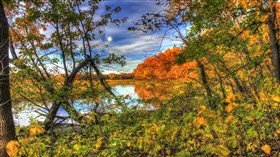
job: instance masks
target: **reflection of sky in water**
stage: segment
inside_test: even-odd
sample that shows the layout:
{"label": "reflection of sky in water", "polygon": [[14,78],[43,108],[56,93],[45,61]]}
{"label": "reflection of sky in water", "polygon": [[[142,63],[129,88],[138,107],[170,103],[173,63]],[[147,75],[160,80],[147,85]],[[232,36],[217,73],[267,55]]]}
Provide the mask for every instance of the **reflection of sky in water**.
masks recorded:
{"label": "reflection of sky in water", "polygon": [[139,99],[138,95],[135,93],[134,88],[135,90],[135,85],[117,85],[112,87],[114,93],[119,96],[120,95],[124,95],[122,96],[128,95],[133,99]]}
{"label": "reflection of sky in water", "polygon": [[[22,125],[24,126],[29,125],[30,121],[31,118],[38,120],[42,122],[44,119],[44,117],[37,117],[40,115],[34,111],[38,111],[38,108],[36,107],[25,106],[20,112],[16,113],[14,113],[14,117],[15,123],[17,126]],[[116,85],[112,87],[113,92],[118,96],[124,96],[128,95],[130,97],[124,100],[125,103],[130,105],[132,106],[137,105],[140,103],[136,100],[140,100],[136,92],[135,94],[134,88],[135,90],[135,85]],[[86,113],[92,110],[92,107],[93,105],[85,103],[80,100],[77,101],[73,103],[74,106],[79,112]],[[62,116],[68,116],[68,113],[61,107],[60,107],[57,113],[57,115]],[[68,122],[70,123],[73,121],[69,120]]]}

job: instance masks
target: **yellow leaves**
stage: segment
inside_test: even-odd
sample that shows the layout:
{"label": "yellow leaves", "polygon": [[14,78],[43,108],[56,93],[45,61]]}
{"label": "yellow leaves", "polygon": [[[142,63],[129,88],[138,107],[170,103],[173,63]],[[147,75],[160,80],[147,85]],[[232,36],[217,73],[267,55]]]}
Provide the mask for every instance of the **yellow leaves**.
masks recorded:
{"label": "yellow leaves", "polygon": [[130,147],[132,143],[130,142],[132,141],[128,141],[127,144],[128,147]]}
{"label": "yellow leaves", "polygon": [[99,137],[96,142],[96,149],[98,149],[102,147],[103,141],[103,137]]}
{"label": "yellow leaves", "polygon": [[159,134],[163,132],[165,128],[165,125],[163,125],[159,126],[158,124],[154,124],[152,125],[150,126],[152,127],[148,127],[145,131],[146,135],[153,135],[157,133]]}
{"label": "yellow leaves", "polygon": [[35,136],[41,134],[45,132],[45,130],[42,126],[38,125],[36,125],[29,128],[29,133],[31,136]]}
{"label": "yellow leaves", "polygon": [[[259,39],[257,35],[250,35],[249,40],[250,38],[250,42],[255,44],[256,43],[260,40]],[[257,54],[261,55],[263,53],[261,52],[255,52],[254,56],[255,55]],[[255,72],[255,71],[254,70],[254,72]]]}
{"label": "yellow leaves", "polygon": [[261,148],[265,153],[269,155],[271,150],[270,146],[266,144],[267,145],[263,145]]}
{"label": "yellow leaves", "polygon": [[272,100],[278,103],[280,103],[280,96],[278,96],[274,95],[273,97],[272,95]]}
{"label": "yellow leaves", "polygon": [[171,154],[171,150],[169,149],[167,149],[166,152],[169,156]]}
{"label": "yellow leaves", "polygon": [[159,130],[159,126],[156,124],[154,124],[153,127],[154,130],[158,131]]}
{"label": "yellow leaves", "polygon": [[199,110],[202,111],[206,110],[206,106],[204,105],[203,105],[199,107]]}
{"label": "yellow leaves", "polygon": [[175,138],[179,137],[177,136],[180,129],[179,127],[175,127],[171,129],[170,136],[167,136],[167,138],[168,138],[170,142],[174,142],[175,140]]}
{"label": "yellow leaves", "polygon": [[214,136],[210,133],[208,134],[204,134],[204,137],[208,139],[213,140],[214,138]]}
{"label": "yellow leaves", "polygon": [[206,110],[206,106],[202,105],[203,106],[200,106],[198,110],[199,112],[198,111],[198,116],[199,116]]}
{"label": "yellow leaves", "polygon": [[81,149],[81,145],[80,144],[76,144],[73,146],[73,150],[77,151]]}
{"label": "yellow leaves", "polygon": [[218,145],[216,146],[210,145],[208,149],[213,153],[221,157],[225,157],[229,155],[230,153],[230,151],[226,146],[222,145]]}
{"label": "yellow leaves", "polygon": [[253,142],[251,142],[247,144],[246,149],[248,151],[252,152],[256,152],[257,147],[258,147],[255,141]]}
{"label": "yellow leaves", "polygon": [[11,157],[16,155],[20,146],[21,145],[17,142],[19,141],[13,140],[11,141],[9,141],[6,146],[6,150],[9,157],[10,156]]}
{"label": "yellow leaves", "polygon": [[193,123],[196,128],[198,128],[203,125],[205,126],[209,126],[207,124],[207,120],[205,118],[201,117],[196,117],[198,118],[194,119]]}
{"label": "yellow leaves", "polygon": [[30,142],[31,140],[32,142],[32,138],[29,137],[27,138],[20,139],[21,144],[26,144]]}

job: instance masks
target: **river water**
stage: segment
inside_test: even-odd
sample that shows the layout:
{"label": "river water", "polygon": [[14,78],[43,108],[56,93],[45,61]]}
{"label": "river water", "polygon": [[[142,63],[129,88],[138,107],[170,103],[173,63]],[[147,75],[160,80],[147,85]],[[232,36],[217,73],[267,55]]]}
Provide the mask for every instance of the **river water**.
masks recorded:
{"label": "river water", "polygon": [[[166,82],[158,81],[137,81],[134,80],[130,81],[122,81],[108,82],[111,86],[114,93],[118,96],[124,96],[123,102],[129,106],[137,107],[137,109],[145,109],[152,110],[160,107],[160,103],[183,91],[184,90],[178,90],[178,87],[182,87],[185,91],[184,83],[180,82],[174,83],[174,81],[164,81]],[[45,118],[39,116],[38,111],[42,113],[38,107],[34,107],[34,105],[24,105],[22,109],[18,111],[14,110],[14,118],[16,126],[24,126],[29,125],[31,121],[38,121],[42,122]],[[76,109],[77,110],[82,113],[86,113],[92,111],[94,105],[86,103],[81,100],[76,100],[73,104]],[[115,104],[106,100],[101,100],[105,103],[102,104],[113,104],[110,109],[118,112],[122,110],[114,105]],[[62,116],[68,116],[67,112],[61,107],[58,111],[57,115]],[[103,105],[103,111],[108,109],[108,105]],[[72,123],[71,119],[66,120],[68,121],[64,121],[64,123]]]}
{"label": "river water", "polygon": [[[41,122],[45,119],[44,118],[43,116],[39,116],[38,112],[42,113],[42,111],[37,107],[35,107],[31,105],[25,105],[23,108],[18,111],[14,110],[13,109],[14,115],[15,126],[25,126],[29,125],[32,121],[36,122],[37,121]],[[118,96],[124,96],[129,95],[130,99],[124,99],[125,102],[131,105],[136,105],[140,99],[136,92],[135,91],[135,85],[116,85],[112,86],[112,89],[114,93]],[[91,105],[84,103],[81,101],[77,101],[72,105],[78,110],[83,113],[86,113],[92,110]],[[61,107],[60,107],[57,113],[57,115],[62,116],[68,116],[68,113]],[[73,120],[69,119],[65,121],[63,122],[65,123],[73,123]]]}

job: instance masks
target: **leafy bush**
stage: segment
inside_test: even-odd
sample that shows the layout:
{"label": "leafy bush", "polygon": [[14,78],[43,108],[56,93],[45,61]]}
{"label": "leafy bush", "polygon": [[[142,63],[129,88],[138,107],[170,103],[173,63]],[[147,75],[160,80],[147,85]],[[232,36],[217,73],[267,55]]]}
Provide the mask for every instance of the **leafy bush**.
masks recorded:
{"label": "leafy bush", "polygon": [[230,95],[220,103],[218,109],[212,109],[206,105],[191,103],[187,103],[189,98],[176,97],[159,109],[154,111],[133,110],[120,114],[108,114],[101,117],[99,125],[90,125],[84,124],[78,127],[66,127],[54,130],[44,134],[36,135],[30,135],[27,137],[20,137],[19,140],[21,146],[18,152],[18,156],[122,156],[206,156],[236,156],[279,155],[279,134],[280,136],[279,117],[279,88],[275,88],[269,93],[264,93],[266,96],[255,102],[249,100],[244,100],[234,95]]}

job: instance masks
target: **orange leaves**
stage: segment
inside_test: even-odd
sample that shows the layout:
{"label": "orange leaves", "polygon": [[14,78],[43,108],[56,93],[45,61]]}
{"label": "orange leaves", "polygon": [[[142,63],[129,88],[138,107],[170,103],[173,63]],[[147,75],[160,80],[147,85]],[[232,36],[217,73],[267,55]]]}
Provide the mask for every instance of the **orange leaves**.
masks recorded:
{"label": "orange leaves", "polygon": [[241,7],[245,9],[249,9],[251,7],[258,7],[262,5],[263,3],[262,1],[254,0],[229,0],[228,3],[228,7],[231,9],[236,6],[240,5]]}
{"label": "orange leaves", "polygon": [[268,15],[265,15],[261,17],[260,21],[262,22],[266,22],[268,18]]}
{"label": "orange leaves", "polygon": [[235,95],[231,93],[232,94],[230,94],[227,96],[225,101],[229,103],[232,101],[234,101],[236,99],[236,95]]}
{"label": "orange leaves", "polygon": [[240,4],[244,9],[248,9],[249,8],[249,4],[248,4],[247,0],[230,0],[228,4],[228,7],[231,9],[238,4]]}
{"label": "orange leaves", "polygon": [[261,148],[265,153],[269,155],[271,150],[270,146],[266,144],[267,145],[263,145]]}
{"label": "orange leaves", "polygon": [[39,125],[35,125],[37,126],[33,126],[29,128],[29,133],[31,136],[35,136],[41,134],[45,132],[45,129]]}
{"label": "orange leaves", "polygon": [[228,115],[230,116],[227,116],[226,121],[227,124],[231,122],[232,121],[234,117],[232,115]]}
{"label": "orange leaves", "polygon": [[162,80],[167,79],[186,79],[188,75],[193,75],[193,73],[189,73],[189,69],[195,69],[195,63],[191,62],[192,63],[186,63],[179,66],[177,65],[175,61],[176,55],[180,54],[182,50],[178,47],[174,47],[171,49],[167,49],[165,52],[157,54],[156,56],[152,56],[145,59],[143,63],[138,65],[136,69],[134,71],[134,75],[136,79],[158,79]]}
{"label": "orange leaves", "polygon": [[235,5],[239,5],[245,9],[249,9],[251,7],[257,7],[263,4],[261,3],[263,2],[256,0],[230,0],[230,2],[228,6],[231,8]]}
{"label": "orange leaves", "polygon": [[245,9],[248,9],[249,7],[248,2],[245,0],[240,0],[240,1],[241,6]]}
{"label": "orange leaves", "polygon": [[236,0],[230,0],[228,4],[228,6],[230,9],[233,8],[236,3]]}
{"label": "orange leaves", "polygon": [[236,97],[238,97],[234,94],[230,94],[226,97],[225,102],[229,103],[228,104],[225,108],[225,111],[228,113],[230,113],[234,108],[238,106],[238,104],[233,101],[236,101]]}
{"label": "orange leaves", "polygon": [[240,36],[241,39],[246,39],[249,35],[249,31],[245,31],[241,33]]}
{"label": "orange leaves", "polygon": [[199,128],[201,126],[208,126],[207,121],[205,118],[201,117],[196,117],[198,118],[194,119],[193,123],[196,128]]}
{"label": "orange leaves", "polygon": [[21,145],[17,142],[19,141],[13,140],[11,141],[9,141],[6,146],[6,150],[9,157],[10,156],[11,157],[16,155],[20,146]]}
{"label": "orange leaves", "polygon": [[226,112],[230,113],[234,108],[235,107],[239,106],[238,105],[237,103],[231,103],[227,105],[225,109]]}
{"label": "orange leaves", "polygon": [[207,121],[203,116],[202,118],[202,113],[206,110],[206,106],[202,105],[203,106],[199,106],[198,111],[197,117],[198,115],[198,117],[194,119],[193,124],[196,128],[198,128],[203,125],[206,126],[208,126]]}

